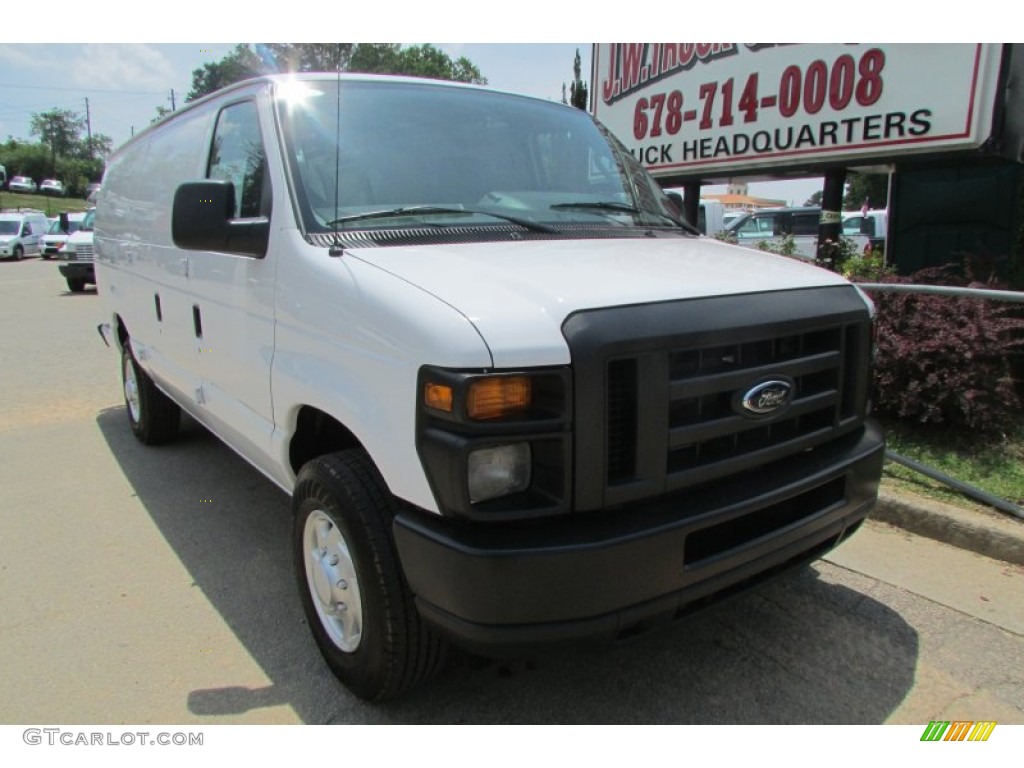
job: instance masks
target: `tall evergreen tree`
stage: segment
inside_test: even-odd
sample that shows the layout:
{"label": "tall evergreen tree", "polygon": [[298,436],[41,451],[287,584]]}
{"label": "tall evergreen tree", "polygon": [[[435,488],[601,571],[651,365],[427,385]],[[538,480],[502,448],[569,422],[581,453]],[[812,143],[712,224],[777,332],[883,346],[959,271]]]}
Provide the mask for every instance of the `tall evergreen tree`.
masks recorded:
{"label": "tall evergreen tree", "polygon": [[574,106],[585,111],[588,109],[588,89],[586,84],[581,77],[581,58],[578,48],[574,60],[574,79],[571,85],[570,92],[570,103]]}

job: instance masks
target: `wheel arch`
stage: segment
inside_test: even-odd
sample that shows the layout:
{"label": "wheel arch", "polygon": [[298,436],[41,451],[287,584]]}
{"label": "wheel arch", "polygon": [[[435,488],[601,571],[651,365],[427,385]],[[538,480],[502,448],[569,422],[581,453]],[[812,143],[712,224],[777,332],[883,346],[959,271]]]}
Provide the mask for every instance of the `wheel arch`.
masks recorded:
{"label": "wheel arch", "polygon": [[325,411],[310,405],[299,406],[295,421],[295,429],[289,441],[288,454],[289,466],[296,477],[304,464],[322,455],[349,449],[358,449],[366,452],[365,447],[352,431],[340,421]]}

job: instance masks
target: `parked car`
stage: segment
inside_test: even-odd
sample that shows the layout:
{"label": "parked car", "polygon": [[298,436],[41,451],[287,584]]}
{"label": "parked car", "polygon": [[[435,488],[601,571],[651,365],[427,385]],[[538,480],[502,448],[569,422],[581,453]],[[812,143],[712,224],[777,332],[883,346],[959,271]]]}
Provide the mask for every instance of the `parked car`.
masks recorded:
{"label": "parked car", "polygon": [[0,258],[11,258],[19,260],[28,255],[37,255],[41,252],[42,242],[49,225],[49,221],[43,213],[38,211],[18,211],[0,213]]}
{"label": "parked car", "polygon": [[93,232],[95,216],[95,209],[90,209],[85,215],[77,231],[70,235],[67,242],[58,254],[60,260],[59,271],[65,278],[69,290],[76,293],[84,291],[86,284],[96,284],[94,268],[94,237]]}
{"label": "parked car", "polygon": [[82,212],[66,214],[62,217],[51,220],[49,229],[43,239],[43,247],[41,253],[42,259],[47,260],[57,257],[71,235],[78,231],[86,214]]}
{"label": "parked car", "polygon": [[[735,236],[739,245],[758,249],[762,244],[781,245],[786,236],[792,236],[796,250],[794,255],[807,259],[816,258],[821,209],[817,207],[799,207],[797,208],[770,208],[753,211],[735,220],[728,226],[727,231]],[[860,235],[847,236],[853,241],[858,251],[862,251],[869,243],[868,237]]]}
{"label": "parked car", "polygon": [[38,188],[34,181],[30,177],[22,176],[13,176],[8,184],[8,188],[10,192],[32,193],[36,193]]}
{"label": "parked car", "polygon": [[887,220],[887,209],[879,209],[863,211],[852,211],[843,213],[842,225],[843,236],[854,237],[862,235],[869,239],[871,249],[884,252],[885,248],[888,227]]}
{"label": "parked car", "polygon": [[38,191],[42,194],[52,196],[64,196],[66,193],[65,187],[61,181],[54,179],[45,179],[41,184]]}

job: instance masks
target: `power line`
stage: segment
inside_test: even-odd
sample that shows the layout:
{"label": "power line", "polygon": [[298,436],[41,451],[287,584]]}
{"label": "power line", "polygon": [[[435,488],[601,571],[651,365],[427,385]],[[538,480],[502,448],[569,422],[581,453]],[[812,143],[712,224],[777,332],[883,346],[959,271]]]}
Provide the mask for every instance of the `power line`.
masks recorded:
{"label": "power line", "polygon": [[145,95],[162,95],[163,92],[140,91],[116,89],[107,89],[88,87],[78,87],[40,86],[21,85],[0,83],[0,88],[7,88],[27,90],[45,90],[58,91],[87,92],[122,94]]}

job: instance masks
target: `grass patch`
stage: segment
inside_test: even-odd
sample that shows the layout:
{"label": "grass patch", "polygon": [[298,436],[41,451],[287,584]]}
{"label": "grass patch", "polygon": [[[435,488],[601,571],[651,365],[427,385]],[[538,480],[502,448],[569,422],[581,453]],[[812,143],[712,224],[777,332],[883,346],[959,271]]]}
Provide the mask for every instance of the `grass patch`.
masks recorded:
{"label": "grass patch", "polygon": [[0,210],[23,208],[29,208],[42,211],[48,216],[56,216],[63,212],[78,212],[86,210],[89,206],[85,200],[79,198],[57,197],[35,194],[12,193],[8,191],[0,191]]}
{"label": "grass patch", "polygon": [[[1005,435],[994,437],[980,437],[957,430],[927,429],[896,423],[885,423],[887,445],[892,451],[1020,506],[1024,506],[1024,425],[1018,421]],[[969,500],[958,491],[892,462],[885,462],[884,482],[895,488],[921,494],[944,502],[963,506]]]}

